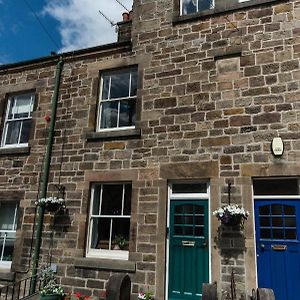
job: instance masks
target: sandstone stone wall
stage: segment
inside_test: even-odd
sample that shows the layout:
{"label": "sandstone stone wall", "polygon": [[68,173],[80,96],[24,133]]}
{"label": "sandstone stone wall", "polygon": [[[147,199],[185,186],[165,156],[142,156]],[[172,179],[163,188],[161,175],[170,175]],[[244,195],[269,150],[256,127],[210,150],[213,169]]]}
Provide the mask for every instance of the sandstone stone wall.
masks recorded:
{"label": "sandstone stone wall", "polygon": [[[227,202],[227,183],[232,183],[232,202],[242,204],[251,214],[242,232],[229,231],[224,233],[210,213],[211,225],[211,279],[218,282],[219,289],[229,289],[231,269],[235,270],[238,295],[249,294],[256,284],[252,188],[252,178],[267,176],[299,176],[300,138],[299,64],[300,46],[300,1],[283,2],[279,1],[197,18],[180,18],[174,10],[177,4],[170,0],[135,0],[131,49],[119,49],[117,53],[109,49],[91,56],[82,54],[67,58],[64,68],[58,109],[49,187],[50,193],[59,179],[66,188],[67,215],[56,217],[46,214],[42,248],[42,262],[48,261],[49,246],[53,243],[52,261],[58,264],[58,275],[66,289],[80,291],[86,294],[99,295],[104,288],[105,282],[113,272],[129,272],[133,284],[132,289],[134,294],[146,286],[155,291],[156,299],[164,299],[165,287],[166,218],[168,210],[168,183],[178,180],[208,181],[210,185],[210,211]],[[49,113],[54,80],[55,62],[45,66],[39,64],[0,71],[0,96],[2,105],[9,93],[33,89],[37,96],[37,105],[33,116],[34,124],[29,153],[2,153],[0,159],[0,193],[19,190],[26,194],[20,198],[22,211],[14,260],[15,269],[27,266],[34,216],[34,202],[37,196],[39,176],[45,148],[46,131],[45,114]],[[109,266],[100,260],[95,262],[85,258],[87,219],[91,182],[132,181],[133,192],[130,237],[130,253],[128,265],[112,261]],[[140,134],[120,137],[94,134],[100,71],[132,65],[138,65],[139,85],[137,100],[138,119],[137,124]],[[276,158],[271,154],[270,145],[273,138],[279,136],[283,139],[285,150],[283,157]],[[60,172],[62,144],[65,140],[64,153]]]}

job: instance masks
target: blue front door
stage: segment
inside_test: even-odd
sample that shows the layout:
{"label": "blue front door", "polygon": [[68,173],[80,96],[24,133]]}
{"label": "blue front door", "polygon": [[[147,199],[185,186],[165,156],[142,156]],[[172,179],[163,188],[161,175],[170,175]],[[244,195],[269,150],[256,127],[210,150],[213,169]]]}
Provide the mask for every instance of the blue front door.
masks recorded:
{"label": "blue front door", "polygon": [[300,206],[300,200],[283,200],[255,200],[255,207],[256,241],[258,286],[262,288],[273,288],[276,300],[300,300]]}

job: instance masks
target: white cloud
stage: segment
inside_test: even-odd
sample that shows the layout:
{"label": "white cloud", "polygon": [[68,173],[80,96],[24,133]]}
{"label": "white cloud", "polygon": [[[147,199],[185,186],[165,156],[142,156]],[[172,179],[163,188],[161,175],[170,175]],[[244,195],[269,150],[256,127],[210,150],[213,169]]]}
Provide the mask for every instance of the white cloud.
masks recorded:
{"label": "white cloud", "polygon": [[[99,10],[100,10],[108,17],[115,22],[121,21],[124,10],[115,0],[67,0],[63,1],[59,0],[48,0],[43,12],[51,16],[59,22],[59,30],[63,46],[60,52],[64,52],[83,48],[115,42],[117,38],[114,28],[100,15]],[[120,0],[124,5],[130,9],[131,9],[133,0]]]}

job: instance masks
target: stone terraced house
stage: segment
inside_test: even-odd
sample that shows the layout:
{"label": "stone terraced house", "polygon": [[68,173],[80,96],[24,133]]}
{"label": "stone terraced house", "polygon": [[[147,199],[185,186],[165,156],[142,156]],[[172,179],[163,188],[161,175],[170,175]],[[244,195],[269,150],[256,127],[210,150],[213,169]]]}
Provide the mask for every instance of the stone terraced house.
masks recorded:
{"label": "stone terraced house", "polygon": [[[87,295],[101,295],[110,276],[116,273],[128,273],[132,283],[132,300],[141,289],[153,291],[156,299],[201,299],[202,282],[217,282],[219,296],[223,290],[230,291],[233,270],[238,299],[249,299],[253,287],[272,287],[278,300],[298,300],[300,292],[300,198],[299,187],[300,165],[300,1],[247,0],[134,0],[133,20],[119,23],[119,42],[63,54],[64,63],[61,75],[47,196],[55,196],[64,189],[65,210],[57,214],[45,212],[39,266],[49,262],[56,266],[58,279],[67,291],[79,291]],[[55,71],[59,56],[55,55],[29,61],[0,66],[1,147],[0,152],[0,279],[3,284],[25,275],[31,267],[32,243],[36,209],[49,126],[44,117],[51,114],[51,99],[55,86]],[[212,212],[230,201],[250,212],[242,227],[223,225]]]}

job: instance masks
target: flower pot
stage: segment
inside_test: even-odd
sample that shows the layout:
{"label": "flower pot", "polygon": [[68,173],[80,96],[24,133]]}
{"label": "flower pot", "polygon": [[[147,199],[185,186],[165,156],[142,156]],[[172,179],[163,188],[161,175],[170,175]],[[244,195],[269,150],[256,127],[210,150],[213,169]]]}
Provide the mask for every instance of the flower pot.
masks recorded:
{"label": "flower pot", "polygon": [[46,294],[44,295],[40,294],[40,300],[62,300],[63,298],[63,296],[59,294]]}

